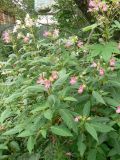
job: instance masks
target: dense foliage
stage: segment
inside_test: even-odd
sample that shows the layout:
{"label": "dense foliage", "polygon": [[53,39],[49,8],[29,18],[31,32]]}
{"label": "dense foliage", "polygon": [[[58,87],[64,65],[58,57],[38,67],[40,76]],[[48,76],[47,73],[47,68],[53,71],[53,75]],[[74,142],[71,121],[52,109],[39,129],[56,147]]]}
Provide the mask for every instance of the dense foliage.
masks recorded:
{"label": "dense foliage", "polygon": [[[63,37],[63,31],[59,25],[60,29],[52,28],[44,32],[42,38],[39,33],[40,29],[37,24],[37,20],[33,19],[27,14],[24,21],[17,20],[13,31],[5,31],[2,36],[2,44],[4,51],[8,57],[7,60],[0,61],[0,105],[1,109],[0,120],[0,159],[7,160],[65,160],[69,159],[74,160],[120,160],[120,73],[120,43],[116,35],[120,29],[120,24],[118,20],[119,3],[117,1],[108,3],[98,0],[99,4],[92,0],[89,3],[89,12],[93,17],[94,24],[85,27],[80,29],[81,34],[79,36],[65,33]],[[60,23],[62,26],[62,21]]]}

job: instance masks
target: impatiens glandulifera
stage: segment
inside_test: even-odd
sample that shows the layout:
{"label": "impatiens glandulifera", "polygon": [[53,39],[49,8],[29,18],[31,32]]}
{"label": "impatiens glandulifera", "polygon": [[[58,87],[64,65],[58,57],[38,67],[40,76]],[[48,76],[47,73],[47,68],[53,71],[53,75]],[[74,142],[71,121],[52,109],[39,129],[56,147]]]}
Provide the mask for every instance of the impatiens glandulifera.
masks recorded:
{"label": "impatiens glandulifera", "polygon": [[110,67],[115,67],[115,64],[116,62],[114,58],[110,59],[109,63]]}
{"label": "impatiens glandulifera", "polygon": [[79,94],[82,94],[84,91],[85,85],[80,85],[78,91]]}
{"label": "impatiens glandulifera", "polygon": [[70,84],[73,85],[77,82],[77,78],[78,77],[74,76],[70,78]]}
{"label": "impatiens glandulifera", "polygon": [[100,68],[99,70],[99,74],[100,76],[104,76],[105,72],[103,68]]}
{"label": "impatiens glandulifera", "polygon": [[116,113],[120,113],[120,106],[118,106],[116,110]]}
{"label": "impatiens glandulifera", "polygon": [[2,38],[5,43],[10,43],[11,41],[9,32],[5,31],[4,33],[3,31]]}

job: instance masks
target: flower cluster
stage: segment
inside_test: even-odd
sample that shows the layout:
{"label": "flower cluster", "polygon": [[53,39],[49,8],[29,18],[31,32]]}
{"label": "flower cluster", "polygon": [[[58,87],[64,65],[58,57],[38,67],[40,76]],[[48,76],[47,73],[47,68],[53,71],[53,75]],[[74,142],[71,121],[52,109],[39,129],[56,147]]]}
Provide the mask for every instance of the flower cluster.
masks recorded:
{"label": "flower cluster", "polygon": [[77,44],[78,48],[81,48],[83,45],[83,43],[80,39],[79,41],[77,36],[72,36],[67,39],[69,40],[66,40],[65,45],[66,48],[69,48],[75,44]]}
{"label": "flower cluster", "polygon": [[48,37],[54,38],[55,39],[59,37],[59,30],[57,29],[56,28],[53,32],[47,31],[46,30],[43,34],[43,36],[47,38]]}
{"label": "flower cluster", "polygon": [[[73,85],[77,83],[77,79],[79,79],[75,76],[72,76],[70,79],[70,84]],[[84,92],[84,88],[87,87],[83,84],[81,85],[80,85],[78,89],[78,93],[81,94]]]}
{"label": "flower cluster", "polygon": [[4,31],[6,32],[3,32],[2,37],[3,41],[6,43],[10,43],[11,42],[10,35],[8,31]]}
{"label": "flower cluster", "polygon": [[99,11],[100,10],[105,12],[106,10],[107,12],[108,7],[106,3],[101,1],[102,0],[90,0],[89,3],[89,10],[87,11],[92,12]]}
{"label": "flower cluster", "polygon": [[[105,72],[104,68],[101,67],[99,63],[98,64],[95,62],[93,62],[91,66],[93,68],[97,68],[98,72],[99,70],[99,75],[102,76],[106,75],[105,74]],[[114,57],[112,57],[109,61],[109,66],[112,71],[115,69],[116,61]]]}
{"label": "flower cluster", "polygon": [[51,86],[53,81],[57,80],[58,78],[58,72],[56,71],[52,71],[52,73],[50,77],[48,78],[50,79],[47,79],[43,76],[45,75],[40,76],[37,81],[37,84],[45,85],[43,86],[47,89],[49,89]]}

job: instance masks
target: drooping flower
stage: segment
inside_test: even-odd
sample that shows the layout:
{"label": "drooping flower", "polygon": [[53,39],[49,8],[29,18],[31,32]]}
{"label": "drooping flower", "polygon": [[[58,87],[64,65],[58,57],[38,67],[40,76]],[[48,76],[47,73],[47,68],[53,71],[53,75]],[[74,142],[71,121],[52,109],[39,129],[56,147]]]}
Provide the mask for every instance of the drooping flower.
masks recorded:
{"label": "drooping flower", "polygon": [[91,67],[96,68],[97,67],[97,63],[95,62],[93,62],[91,66]]}
{"label": "drooping flower", "polygon": [[52,33],[48,31],[45,31],[43,34],[44,37],[51,37],[52,35]]}
{"label": "drooping flower", "polygon": [[10,43],[11,39],[10,38],[9,32],[5,31],[4,33],[3,31],[2,38],[5,43]]}
{"label": "drooping flower", "polygon": [[120,106],[118,106],[116,110],[116,113],[120,113]]}
{"label": "drooping flower", "polygon": [[44,85],[46,89],[49,89],[51,86],[51,81],[46,79],[44,81]]}
{"label": "drooping flower", "polygon": [[112,67],[114,67],[116,62],[114,58],[112,58],[111,60],[110,58],[109,65]]}
{"label": "drooping flower", "polygon": [[39,84],[43,85],[45,80],[43,76],[40,76],[37,81],[37,84]]}
{"label": "drooping flower", "polygon": [[77,78],[78,77],[74,76],[70,78],[70,84],[73,85],[77,82]]}
{"label": "drooping flower", "polygon": [[65,47],[68,48],[72,46],[73,44],[74,43],[70,40],[67,40],[66,44],[65,42]]}
{"label": "drooping flower", "polygon": [[107,11],[108,7],[105,2],[104,4],[103,2],[102,9],[104,12]]}
{"label": "drooping flower", "polygon": [[52,77],[54,80],[58,79],[58,72],[56,71],[52,71]]}
{"label": "drooping flower", "polygon": [[83,45],[83,42],[79,40],[77,44],[77,45],[80,49]]}
{"label": "drooping flower", "polygon": [[23,39],[24,43],[28,43],[30,39],[28,36],[25,36]]}
{"label": "drooping flower", "polygon": [[105,72],[103,68],[100,68],[99,73],[100,76],[104,76]]}
{"label": "drooping flower", "polygon": [[84,92],[85,85],[80,85],[79,90],[78,88],[78,93],[81,94]]}

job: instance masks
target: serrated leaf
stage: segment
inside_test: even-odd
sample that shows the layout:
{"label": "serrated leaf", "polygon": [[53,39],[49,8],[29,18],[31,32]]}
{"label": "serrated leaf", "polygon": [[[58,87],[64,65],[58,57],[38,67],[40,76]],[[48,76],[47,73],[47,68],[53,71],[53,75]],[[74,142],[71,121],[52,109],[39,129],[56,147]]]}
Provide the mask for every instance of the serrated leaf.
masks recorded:
{"label": "serrated leaf", "polygon": [[9,148],[4,144],[0,144],[0,150],[7,150]]}
{"label": "serrated leaf", "polygon": [[5,135],[13,135],[18,133],[23,130],[21,129],[23,128],[18,127],[14,127],[16,128],[13,128],[9,130],[2,134]]}
{"label": "serrated leaf", "polygon": [[9,109],[7,109],[1,113],[0,119],[0,123],[3,123],[7,118],[11,116],[11,110]]}
{"label": "serrated leaf", "polygon": [[34,115],[34,113],[46,110],[48,108],[49,108],[48,104],[43,104],[45,105],[40,105],[40,106],[32,110],[31,113],[33,113]]}
{"label": "serrated leaf", "polygon": [[16,137],[26,137],[34,135],[34,133],[33,132],[29,130],[26,130],[22,132]]}
{"label": "serrated leaf", "polygon": [[87,160],[96,160],[96,156],[97,152],[95,149],[91,149],[88,154]]}
{"label": "serrated leaf", "polygon": [[93,123],[91,124],[97,131],[105,133],[112,131],[113,131],[113,128],[111,126],[99,123]]}
{"label": "serrated leaf", "polygon": [[53,115],[52,111],[50,110],[52,109],[49,109],[44,112],[44,117],[49,120],[51,120]]}
{"label": "serrated leaf", "polygon": [[89,116],[90,112],[90,101],[88,101],[85,105],[83,109],[83,115],[85,116]]}
{"label": "serrated leaf", "polygon": [[84,33],[85,32],[95,29],[98,25],[99,24],[93,24],[91,25],[86,27],[82,29]]}
{"label": "serrated leaf", "polygon": [[76,98],[72,97],[68,97],[64,98],[64,101],[71,101],[76,102],[78,100]]}
{"label": "serrated leaf", "polygon": [[33,149],[34,149],[35,141],[33,137],[31,135],[28,139],[27,144],[27,148],[30,154],[31,154]]}
{"label": "serrated leaf", "polygon": [[15,93],[13,94],[9,97],[5,99],[5,102],[6,104],[10,103],[18,98],[20,98],[22,95],[22,93]]}
{"label": "serrated leaf", "polygon": [[86,129],[89,134],[98,142],[98,138],[96,130],[95,130],[91,124],[87,123],[86,122],[85,127]]}
{"label": "serrated leaf", "polygon": [[72,129],[76,134],[78,132],[76,124],[72,115],[69,110],[65,109],[60,109],[59,112],[61,116],[61,117],[64,121],[66,125],[67,125],[69,129]]}
{"label": "serrated leaf", "polygon": [[80,153],[81,157],[83,157],[84,153],[85,153],[86,147],[85,143],[82,141],[81,137],[79,137],[78,140],[77,144],[78,148],[78,150]]}
{"label": "serrated leaf", "polygon": [[115,106],[113,107],[119,106],[119,102],[118,102],[115,100],[109,97],[105,97],[104,100],[105,98],[106,103],[110,105],[111,106]]}
{"label": "serrated leaf", "polygon": [[42,129],[40,132],[44,139],[45,137],[46,139],[47,131],[46,130]]}
{"label": "serrated leaf", "polygon": [[51,129],[52,133],[53,133],[60,136],[71,137],[73,136],[71,132],[66,128],[61,126],[52,126]]}
{"label": "serrated leaf", "polygon": [[101,95],[97,92],[95,91],[94,90],[92,94],[93,96],[97,101],[98,102],[103,103],[101,104],[105,104],[105,102]]}

